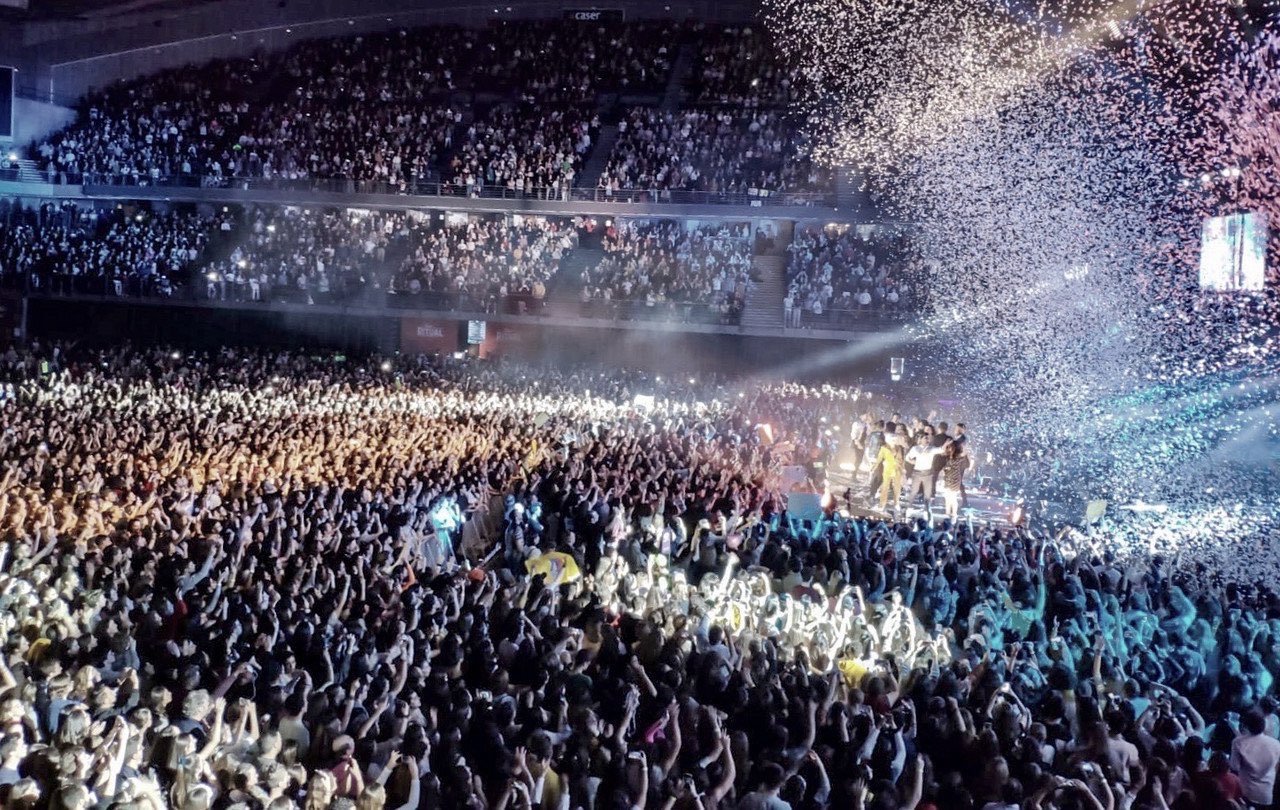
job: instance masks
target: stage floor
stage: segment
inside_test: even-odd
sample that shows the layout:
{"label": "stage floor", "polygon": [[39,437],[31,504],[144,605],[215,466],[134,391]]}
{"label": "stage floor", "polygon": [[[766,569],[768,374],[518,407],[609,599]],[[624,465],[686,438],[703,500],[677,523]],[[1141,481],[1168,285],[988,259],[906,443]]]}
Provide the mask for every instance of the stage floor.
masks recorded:
{"label": "stage floor", "polygon": [[[878,498],[868,498],[867,472],[831,471],[827,476],[826,483],[830,492],[836,497],[841,509],[851,515],[884,519],[910,520],[926,517],[922,502],[917,497],[915,506],[908,506],[906,496],[902,500],[902,508],[896,513],[881,512],[878,508]],[[976,486],[966,486],[968,509],[961,509],[960,520],[971,519],[974,525],[1013,526],[1014,513],[1020,502],[1017,498],[1006,497],[987,488]],[[932,501],[934,525],[940,525],[944,516],[944,500],[939,494]],[[1036,505],[1026,504],[1023,511],[1032,513],[1040,511]],[[852,490],[850,502],[846,503],[844,496],[846,490]]]}

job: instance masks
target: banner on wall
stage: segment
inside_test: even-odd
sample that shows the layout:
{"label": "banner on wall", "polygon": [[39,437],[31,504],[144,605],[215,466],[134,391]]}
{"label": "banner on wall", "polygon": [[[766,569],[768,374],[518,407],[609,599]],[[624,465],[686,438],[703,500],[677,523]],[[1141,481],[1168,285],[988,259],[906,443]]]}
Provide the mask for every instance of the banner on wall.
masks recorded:
{"label": "banner on wall", "polygon": [[622,23],[626,19],[623,9],[574,8],[566,8],[563,13],[563,18],[567,20],[586,23]]}
{"label": "banner on wall", "polygon": [[458,322],[425,319],[414,317],[402,317],[401,322],[401,336],[400,347],[402,352],[416,354],[451,353],[460,350]]}
{"label": "banner on wall", "polygon": [[539,328],[537,324],[515,323],[502,323],[488,322],[483,341],[480,345],[480,357],[501,356],[519,356],[530,351],[537,342],[536,338]]}

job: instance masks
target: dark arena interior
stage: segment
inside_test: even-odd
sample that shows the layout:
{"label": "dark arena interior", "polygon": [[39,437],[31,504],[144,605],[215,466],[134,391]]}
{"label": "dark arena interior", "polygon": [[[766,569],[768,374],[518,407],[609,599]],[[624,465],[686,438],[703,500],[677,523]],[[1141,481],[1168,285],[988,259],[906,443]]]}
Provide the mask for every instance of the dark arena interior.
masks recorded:
{"label": "dark arena interior", "polygon": [[604,0],[602,5],[523,0],[0,0],[0,807],[33,810],[789,810],[1256,810],[1280,806],[1280,146],[1280,0]]}

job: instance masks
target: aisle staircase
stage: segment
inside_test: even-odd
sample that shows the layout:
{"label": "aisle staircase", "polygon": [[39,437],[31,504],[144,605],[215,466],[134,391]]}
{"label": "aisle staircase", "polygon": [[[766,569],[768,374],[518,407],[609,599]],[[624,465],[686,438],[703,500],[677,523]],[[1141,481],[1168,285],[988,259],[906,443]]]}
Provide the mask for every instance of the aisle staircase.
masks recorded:
{"label": "aisle staircase", "polygon": [[236,247],[249,241],[254,207],[235,206],[230,209],[233,214],[232,228],[225,232],[216,226],[210,231],[204,249],[197,260],[196,268],[202,273],[209,266],[229,259],[232,252]]}
{"label": "aisle staircase", "polygon": [[608,163],[619,135],[617,124],[605,124],[600,127],[598,140],[593,145],[588,159],[575,180],[575,185],[579,188],[594,188]]}
{"label": "aisle staircase", "polygon": [[697,57],[697,47],[690,43],[683,43],[679,47],[661,104],[661,109],[665,112],[675,112],[682,104],[684,93],[684,87],[692,74],[695,61]]}
{"label": "aisle staircase", "polygon": [[758,255],[753,258],[752,274],[757,280],[748,294],[744,306],[741,321],[743,327],[749,329],[771,328],[775,329],[783,327],[783,299],[786,293],[785,268],[785,257],[775,253],[770,255]]}
{"label": "aisle staircase", "polygon": [[460,101],[461,95],[455,94],[449,100],[450,105],[461,112],[461,120],[454,125],[452,136],[452,142],[450,146],[433,155],[431,169],[439,178],[442,182],[446,182],[452,178],[446,176],[445,170],[452,158],[461,152],[466,140],[466,134],[468,129],[474,121],[483,120],[483,115],[487,115],[490,107],[486,107],[479,116],[472,103]]}
{"label": "aisle staircase", "polygon": [[577,302],[582,286],[582,272],[586,269],[596,267],[604,257],[604,252],[598,249],[579,247],[570,251],[565,255],[557,272],[549,281],[547,285],[548,298],[571,299]]}
{"label": "aisle staircase", "polygon": [[33,160],[26,158],[20,158],[16,161],[17,167],[17,181],[29,183],[43,183],[48,182],[47,178],[39,168],[37,163]]}
{"label": "aisle staircase", "polygon": [[864,217],[871,218],[875,216],[874,211],[870,198],[863,188],[863,178],[858,172],[846,166],[842,166],[835,171],[835,203],[838,208],[851,210]]}

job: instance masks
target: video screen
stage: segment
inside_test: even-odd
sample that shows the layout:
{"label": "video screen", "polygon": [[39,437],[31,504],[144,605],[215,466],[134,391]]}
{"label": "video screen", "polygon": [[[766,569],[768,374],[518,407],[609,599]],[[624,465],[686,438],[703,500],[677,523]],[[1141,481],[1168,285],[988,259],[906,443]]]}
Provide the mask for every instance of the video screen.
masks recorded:
{"label": "video screen", "polygon": [[1203,225],[1202,248],[1199,275],[1201,289],[1226,292],[1263,291],[1266,275],[1266,249],[1268,237],[1267,221],[1264,215],[1256,213],[1243,213],[1207,219]]}

